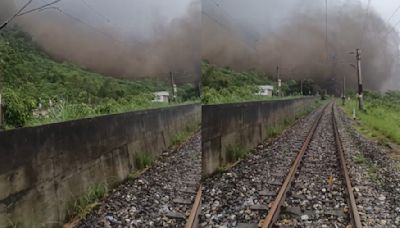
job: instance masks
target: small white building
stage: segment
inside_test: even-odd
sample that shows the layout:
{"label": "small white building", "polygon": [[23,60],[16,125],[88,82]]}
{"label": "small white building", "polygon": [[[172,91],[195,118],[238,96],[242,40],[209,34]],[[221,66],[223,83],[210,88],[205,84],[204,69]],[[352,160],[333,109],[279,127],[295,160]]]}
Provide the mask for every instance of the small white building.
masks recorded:
{"label": "small white building", "polygon": [[259,90],[258,95],[265,96],[272,96],[273,94],[273,88],[274,90],[273,86],[269,85],[260,85],[262,86],[258,86]]}
{"label": "small white building", "polygon": [[153,102],[167,102],[168,104],[169,100],[169,92],[165,91],[159,91],[154,93],[154,97]]}

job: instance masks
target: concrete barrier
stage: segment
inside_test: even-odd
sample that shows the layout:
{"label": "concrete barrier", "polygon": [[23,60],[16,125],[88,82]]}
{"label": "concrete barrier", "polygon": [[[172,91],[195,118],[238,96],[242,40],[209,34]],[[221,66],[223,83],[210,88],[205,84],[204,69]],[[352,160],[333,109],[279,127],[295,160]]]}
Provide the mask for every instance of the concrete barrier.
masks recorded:
{"label": "concrete barrier", "polygon": [[171,139],[189,123],[200,123],[200,105],[185,105],[180,106],[111,115],[28,128],[24,128],[0,132],[0,227],[12,227],[16,225],[23,227],[59,227],[64,221],[68,210],[73,202],[88,191],[92,187],[100,183],[112,184],[122,181],[135,169],[135,156],[139,153],[159,154],[170,146]]}
{"label": "concrete barrier", "polygon": [[264,101],[240,103],[213,105],[206,105],[202,107],[202,168],[203,176],[210,175],[219,168],[229,163],[230,149],[239,146],[246,150],[253,148],[258,144],[264,141],[268,136],[270,130],[282,125],[285,121],[295,118],[296,114],[306,110],[306,109],[316,102],[314,97],[301,98],[286,100]]}

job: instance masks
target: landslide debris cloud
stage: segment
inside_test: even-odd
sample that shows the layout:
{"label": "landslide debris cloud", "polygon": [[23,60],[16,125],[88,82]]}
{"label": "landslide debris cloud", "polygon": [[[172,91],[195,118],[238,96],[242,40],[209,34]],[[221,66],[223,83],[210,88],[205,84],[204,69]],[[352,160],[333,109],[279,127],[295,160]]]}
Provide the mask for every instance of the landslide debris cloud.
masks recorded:
{"label": "landslide debris cloud", "polygon": [[[200,2],[196,0],[173,0],[168,3],[162,3],[158,4],[156,0],[147,1],[131,0],[124,0],[116,2],[105,0],[78,0],[76,1],[62,1],[56,4],[56,8],[52,8],[25,16],[19,17],[16,23],[31,35],[34,41],[51,56],[61,61],[70,61],[90,70],[117,77],[132,79],[140,79],[148,77],[154,77],[169,80],[169,72],[174,72],[177,83],[190,82],[195,82],[199,81],[200,45],[199,35],[201,27],[200,22]],[[44,1],[35,0],[30,8],[43,4]],[[3,9],[3,5],[8,1],[0,3],[0,8]],[[18,5],[22,5],[24,1],[20,0]]]}
{"label": "landslide debris cloud", "polygon": [[318,82],[320,86],[333,92],[340,93],[343,76],[346,76],[349,88],[354,88],[357,81],[355,69],[348,65],[355,62],[355,57],[348,53],[362,47],[362,67],[365,89],[400,89],[400,80],[398,68],[398,56],[399,38],[396,32],[374,10],[370,8],[368,12],[366,6],[357,1],[328,1],[328,38],[326,43],[325,1],[302,1],[298,0],[272,1],[264,1],[254,0],[244,3],[237,0],[203,0],[202,35],[202,58],[212,63],[223,66],[228,66],[237,70],[245,70],[253,68],[264,72],[275,73],[278,64],[284,79],[313,79]]}

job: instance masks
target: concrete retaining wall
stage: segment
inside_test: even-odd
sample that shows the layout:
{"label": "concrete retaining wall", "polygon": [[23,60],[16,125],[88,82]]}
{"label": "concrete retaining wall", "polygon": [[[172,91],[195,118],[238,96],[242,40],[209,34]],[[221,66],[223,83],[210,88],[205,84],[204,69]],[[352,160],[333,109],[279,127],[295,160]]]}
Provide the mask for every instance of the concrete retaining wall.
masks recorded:
{"label": "concrete retaining wall", "polygon": [[211,174],[220,167],[228,164],[228,148],[238,146],[248,149],[253,148],[267,138],[269,129],[279,126],[287,119],[294,118],[296,114],[305,110],[315,103],[315,98],[311,97],[287,100],[267,101],[213,105],[206,105],[202,107],[202,165],[203,177]]}
{"label": "concrete retaining wall", "polygon": [[67,209],[77,198],[85,193],[94,185],[104,182],[108,184],[119,182],[125,179],[129,173],[135,170],[135,153],[150,153],[155,156],[170,146],[171,139],[189,123],[200,122],[200,105],[186,105],[181,106],[111,115],[93,118],[47,125],[37,127],[17,129],[8,131],[0,132],[0,227],[7,227],[17,223],[23,227],[59,227],[65,219]]}

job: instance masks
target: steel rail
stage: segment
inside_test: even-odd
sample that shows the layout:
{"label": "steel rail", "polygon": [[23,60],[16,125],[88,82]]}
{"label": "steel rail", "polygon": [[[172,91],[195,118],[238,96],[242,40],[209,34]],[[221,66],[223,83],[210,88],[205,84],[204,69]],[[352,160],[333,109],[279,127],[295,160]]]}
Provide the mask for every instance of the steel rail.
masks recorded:
{"label": "steel rail", "polygon": [[352,226],[356,228],[362,228],[362,225],[359,213],[357,207],[353,191],[353,189],[347,168],[344,153],[344,151],[341,139],[339,133],[336,121],[335,114],[335,109],[333,104],[332,106],[332,120],[337,149],[337,153],[338,153],[340,159],[341,169],[343,175],[345,179],[347,198],[348,196],[348,203],[350,207],[350,214],[351,218]]}
{"label": "steel rail", "polygon": [[270,228],[276,221],[279,215],[281,207],[286,197],[286,194],[289,189],[294,177],[297,170],[301,162],[302,158],[310,143],[314,135],[322,117],[329,104],[327,104],[323,109],[313,124],[300,150],[297,155],[295,160],[289,171],[281,188],[280,189],[276,198],[272,203],[271,209],[269,211],[266,218],[262,222],[262,228]]}
{"label": "steel rail", "polygon": [[[274,201],[272,206],[268,213],[266,218],[262,222],[262,228],[271,228],[278,218],[280,211],[282,205],[286,197],[286,192],[290,189],[290,185],[294,178],[295,173],[299,166],[301,162],[303,156],[308,146],[325,111],[329,105],[328,103],[321,112],[317,119],[314,123],[306,139],[303,144],[301,149],[296,158],[275,200]],[[351,182],[347,168],[345,159],[343,146],[340,138],[335,116],[335,112],[334,105],[332,105],[332,121],[337,151],[341,168],[341,171],[345,181],[346,187],[346,193],[348,202],[350,209],[350,215],[352,227],[357,228],[362,228],[362,224],[360,218],[354,196],[352,187]]]}
{"label": "steel rail", "polygon": [[200,212],[200,206],[202,191],[202,186],[200,185],[197,192],[195,200],[188,219],[185,225],[185,228],[194,228],[198,227],[198,216]]}

